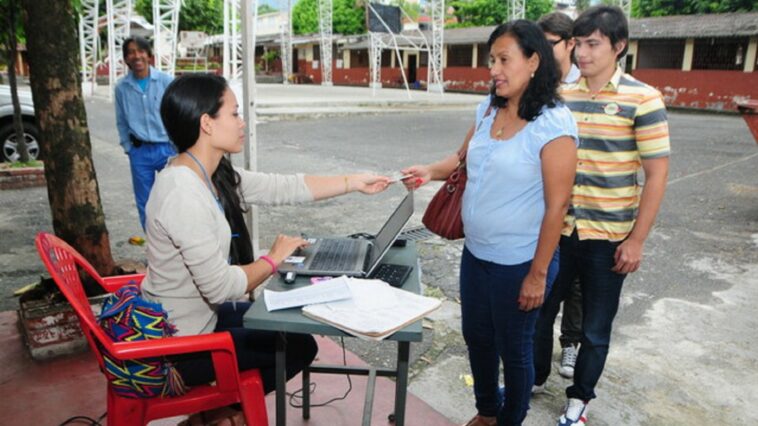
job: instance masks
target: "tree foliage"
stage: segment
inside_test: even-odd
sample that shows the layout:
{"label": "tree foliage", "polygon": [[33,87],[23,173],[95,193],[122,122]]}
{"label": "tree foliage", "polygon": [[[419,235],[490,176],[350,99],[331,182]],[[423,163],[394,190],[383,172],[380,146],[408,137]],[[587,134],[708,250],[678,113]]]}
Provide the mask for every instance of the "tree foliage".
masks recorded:
{"label": "tree foliage", "polygon": [[[365,8],[361,5],[356,4],[355,0],[333,0],[333,32],[344,35],[365,33]],[[293,32],[296,34],[310,34],[319,32],[318,0],[298,0],[294,7],[292,12]]]}
{"label": "tree foliage", "polygon": [[758,1],[754,0],[723,0],[719,1],[707,0],[635,0],[633,4],[632,15],[635,17],[654,17],[676,15],[705,14],[717,13],[740,12],[749,12],[758,10]]}
{"label": "tree foliage", "polygon": [[[223,0],[183,0],[179,16],[179,31],[202,31],[208,34],[219,34],[223,32]],[[146,18],[149,22],[153,23],[153,0],[136,0],[134,4],[134,8],[136,12]]]}
{"label": "tree foliage", "polygon": [[[454,10],[454,15],[459,23],[448,25],[448,27],[465,27],[497,25],[507,21],[509,14],[509,2],[501,0],[454,0],[448,3]],[[553,2],[550,0],[531,0],[526,3],[526,19],[535,20],[541,16],[553,10]]]}
{"label": "tree foliage", "polygon": [[554,2],[551,0],[531,0],[526,2],[526,19],[536,21],[542,16],[546,14],[554,11]]}
{"label": "tree foliage", "polygon": [[268,13],[277,12],[278,10],[272,6],[264,3],[265,4],[261,4],[258,8],[258,14],[263,14]]}
{"label": "tree foliage", "polygon": [[10,32],[7,30],[5,18],[10,14],[10,8],[13,4],[15,8],[16,18],[16,39],[19,44],[25,44],[25,35],[22,23],[22,19],[20,19],[22,11],[18,0],[12,2],[9,0],[0,0],[0,16],[2,19],[3,26],[0,32],[0,45],[3,49],[7,49],[10,40],[9,37]]}
{"label": "tree foliage", "polygon": [[398,6],[404,10],[408,15],[411,19],[417,20],[421,13],[421,7],[419,3],[414,3],[407,0],[395,0],[391,1],[392,5]]}
{"label": "tree foliage", "polygon": [[485,26],[495,25],[505,22],[508,16],[508,7],[505,1],[487,0],[458,0],[450,3],[454,10],[454,15],[457,19],[457,24],[451,24],[447,27],[462,27]]}

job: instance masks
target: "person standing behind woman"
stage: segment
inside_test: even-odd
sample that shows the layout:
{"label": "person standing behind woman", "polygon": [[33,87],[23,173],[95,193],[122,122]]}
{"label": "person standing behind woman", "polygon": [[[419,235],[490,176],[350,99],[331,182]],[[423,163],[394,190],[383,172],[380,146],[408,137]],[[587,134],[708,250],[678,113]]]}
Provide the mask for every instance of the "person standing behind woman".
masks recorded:
{"label": "person standing behind woman", "polygon": [[573,25],[573,21],[569,16],[562,12],[552,12],[540,18],[537,23],[544,32],[548,42],[552,45],[552,49],[557,63],[560,69],[562,83],[572,83],[578,80],[581,76],[580,71],[577,66],[573,63],[573,53],[575,42],[572,35]]}
{"label": "person standing behind woman", "polygon": [[[572,379],[581,336],[582,311],[581,291],[578,281],[567,283],[556,281],[540,312],[536,327],[534,355],[535,361],[535,384],[532,390],[533,394],[545,393],[546,389],[546,381],[550,374],[553,348],[553,326],[558,313],[563,305],[560,341],[562,350],[559,374],[568,379]],[[580,71],[573,63],[572,59],[575,42],[572,35],[573,21],[569,16],[561,12],[553,12],[540,18],[537,23],[544,32],[548,42],[552,44],[555,57],[561,71],[562,83],[572,83],[580,79]]]}
{"label": "person standing behind woman", "polygon": [[[519,425],[526,417],[534,375],[532,339],[538,310],[557,272],[557,246],[563,219],[567,209],[576,162],[576,125],[569,110],[561,104],[557,92],[560,76],[549,44],[537,24],[524,20],[515,20],[497,27],[489,38],[490,72],[493,83],[490,96],[478,106],[475,125],[469,129],[462,149],[467,149],[466,163],[468,178],[462,202],[462,215],[466,239],[461,261],[460,282],[463,333],[468,349],[478,413],[466,426]],[[458,155],[454,154],[434,164],[410,166],[402,171],[415,176],[405,181],[407,186],[417,187],[433,180],[444,180],[458,167]],[[507,392],[504,403],[498,395],[498,379],[500,360],[504,366],[504,378]]]}
{"label": "person standing behind woman", "polygon": [[[226,214],[229,209],[240,210],[243,203],[268,204],[300,203],[332,197],[355,191],[371,194],[385,190],[389,178],[371,175],[315,176],[264,174],[232,168],[224,154],[241,152],[244,141],[244,123],[239,115],[236,97],[222,77],[208,74],[179,76],[167,89],[161,105],[161,115],[167,131],[179,153],[158,176],[147,203],[146,220],[148,270],[142,285],[143,297],[162,304],[180,335],[195,335],[228,330],[233,338],[239,370],[260,369],[265,391],[269,392],[275,388],[275,333],[242,328],[244,308],[222,305],[225,301],[238,299],[255,288],[277,271],[277,266],[296,249],[307,244],[302,238],[279,235],[267,255],[247,264],[231,265],[230,248],[232,233]],[[174,362],[186,385],[190,386],[211,382],[215,377],[208,353],[177,357]],[[288,341],[287,378],[293,377],[314,359],[318,347],[310,335],[289,334]],[[226,186],[210,179],[219,169],[229,173]],[[220,191],[229,191],[237,200],[221,202]]]}
{"label": "person standing behind woman", "polygon": [[[598,5],[586,10],[576,19],[573,32],[576,42],[575,55],[582,77],[574,84],[565,85],[561,91],[578,123],[580,135],[576,180],[572,195],[570,213],[566,216],[560,244],[561,250],[560,271],[556,286],[570,285],[578,277],[581,286],[583,315],[581,344],[577,358],[572,385],[566,389],[566,404],[557,424],[561,426],[583,426],[587,423],[588,402],[596,397],[595,391],[608,357],[613,323],[619,308],[622,289],[627,274],[635,272],[640,267],[645,242],[652,228],[665,193],[669,169],[670,139],[664,98],[658,90],[625,73],[618,63],[628,50],[628,22],[623,10],[616,6]],[[638,174],[644,172],[644,186],[639,185]]]}

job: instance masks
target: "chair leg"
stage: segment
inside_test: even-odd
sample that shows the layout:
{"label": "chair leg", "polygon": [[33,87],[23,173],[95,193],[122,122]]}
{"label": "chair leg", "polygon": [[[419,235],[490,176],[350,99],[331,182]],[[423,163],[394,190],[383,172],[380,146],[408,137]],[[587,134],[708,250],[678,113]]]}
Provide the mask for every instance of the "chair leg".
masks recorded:
{"label": "chair leg", "polygon": [[137,399],[120,398],[108,392],[107,422],[108,426],[142,426],[146,424],[145,419],[145,405],[144,401]]}
{"label": "chair leg", "polygon": [[242,401],[243,414],[247,425],[250,426],[268,426],[268,420],[265,403],[265,399],[258,397],[248,398],[243,396]]}
{"label": "chair leg", "polygon": [[240,398],[244,415],[248,426],[268,426],[268,420],[265,400],[265,396],[263,389],[262,381],[259,375],[256,379],[250,381],[242,386]]}

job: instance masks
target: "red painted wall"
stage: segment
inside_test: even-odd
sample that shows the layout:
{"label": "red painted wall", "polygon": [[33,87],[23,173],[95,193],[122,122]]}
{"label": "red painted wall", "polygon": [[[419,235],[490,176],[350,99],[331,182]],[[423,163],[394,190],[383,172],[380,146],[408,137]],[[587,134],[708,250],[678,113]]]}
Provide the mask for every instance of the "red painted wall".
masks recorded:
{"label": "red painted wall", "polygon": [[758,72],[747,73],[740,71],[702,70],[685,71],[666,69],[638,69],[632,73],[634,77],[660,90],[664,97],[667,105],[673,106],[723,111],[737,111],[735,100],[758,99]]}
{"label": "red painted wall", "polygon": [[[737,111],[736,100],[758,99],[758,71],[749,73],[738,71],[704,70],[685,71],[666,69],[642,69],[632,72],[636,78],[655,87],[663,93],[666,105],[671,106],[722,111]],[[489,89],[490,81],[489,68],[449,67],[444,70],[443,74],[447,90],[486,93]],[[339,85],[368,85],[370,77],[368,68],[339,69],[333,66],[333,83]],[[383,87],[402,87],[403,83],[399,68],[383,67],[381,77]],[[315,83],[321,83],[321,70],[311,68],[312,62],[299,61],[299,73],[307,76]],[[427,67],[417,68],[417,79],[427,81]]]}
{"label": "red painted wall", "polygon": [[443,77],[447,90],[470,91],[486,93],[489,89],[491,81],[488,68],[454,67],[448,67],[443,70]]}

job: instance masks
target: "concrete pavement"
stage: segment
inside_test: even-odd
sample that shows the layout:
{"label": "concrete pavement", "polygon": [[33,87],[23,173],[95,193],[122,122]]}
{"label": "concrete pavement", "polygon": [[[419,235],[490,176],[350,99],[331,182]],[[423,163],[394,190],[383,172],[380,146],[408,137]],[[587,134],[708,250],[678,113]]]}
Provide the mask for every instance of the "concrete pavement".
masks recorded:
{"label": "concrete pavement", "polygon": [[[475,106],[483,97],[478,94],[448,93],[439,94],[418,90],[409,90],[388,88],[375,90],[356,86],[285,85],[277,84],[260,84],[256,85],[256,94],[254,100],[257,114],[267,120],[276,120],[306,117],[312,118],[329,115],[348,115],[411,111],[463,110]],[[98,86],[95,92],[98,98],[108,99],[108,86]],[[232,81],[231,86],[238,98],[242,100],[242,84]]]}

